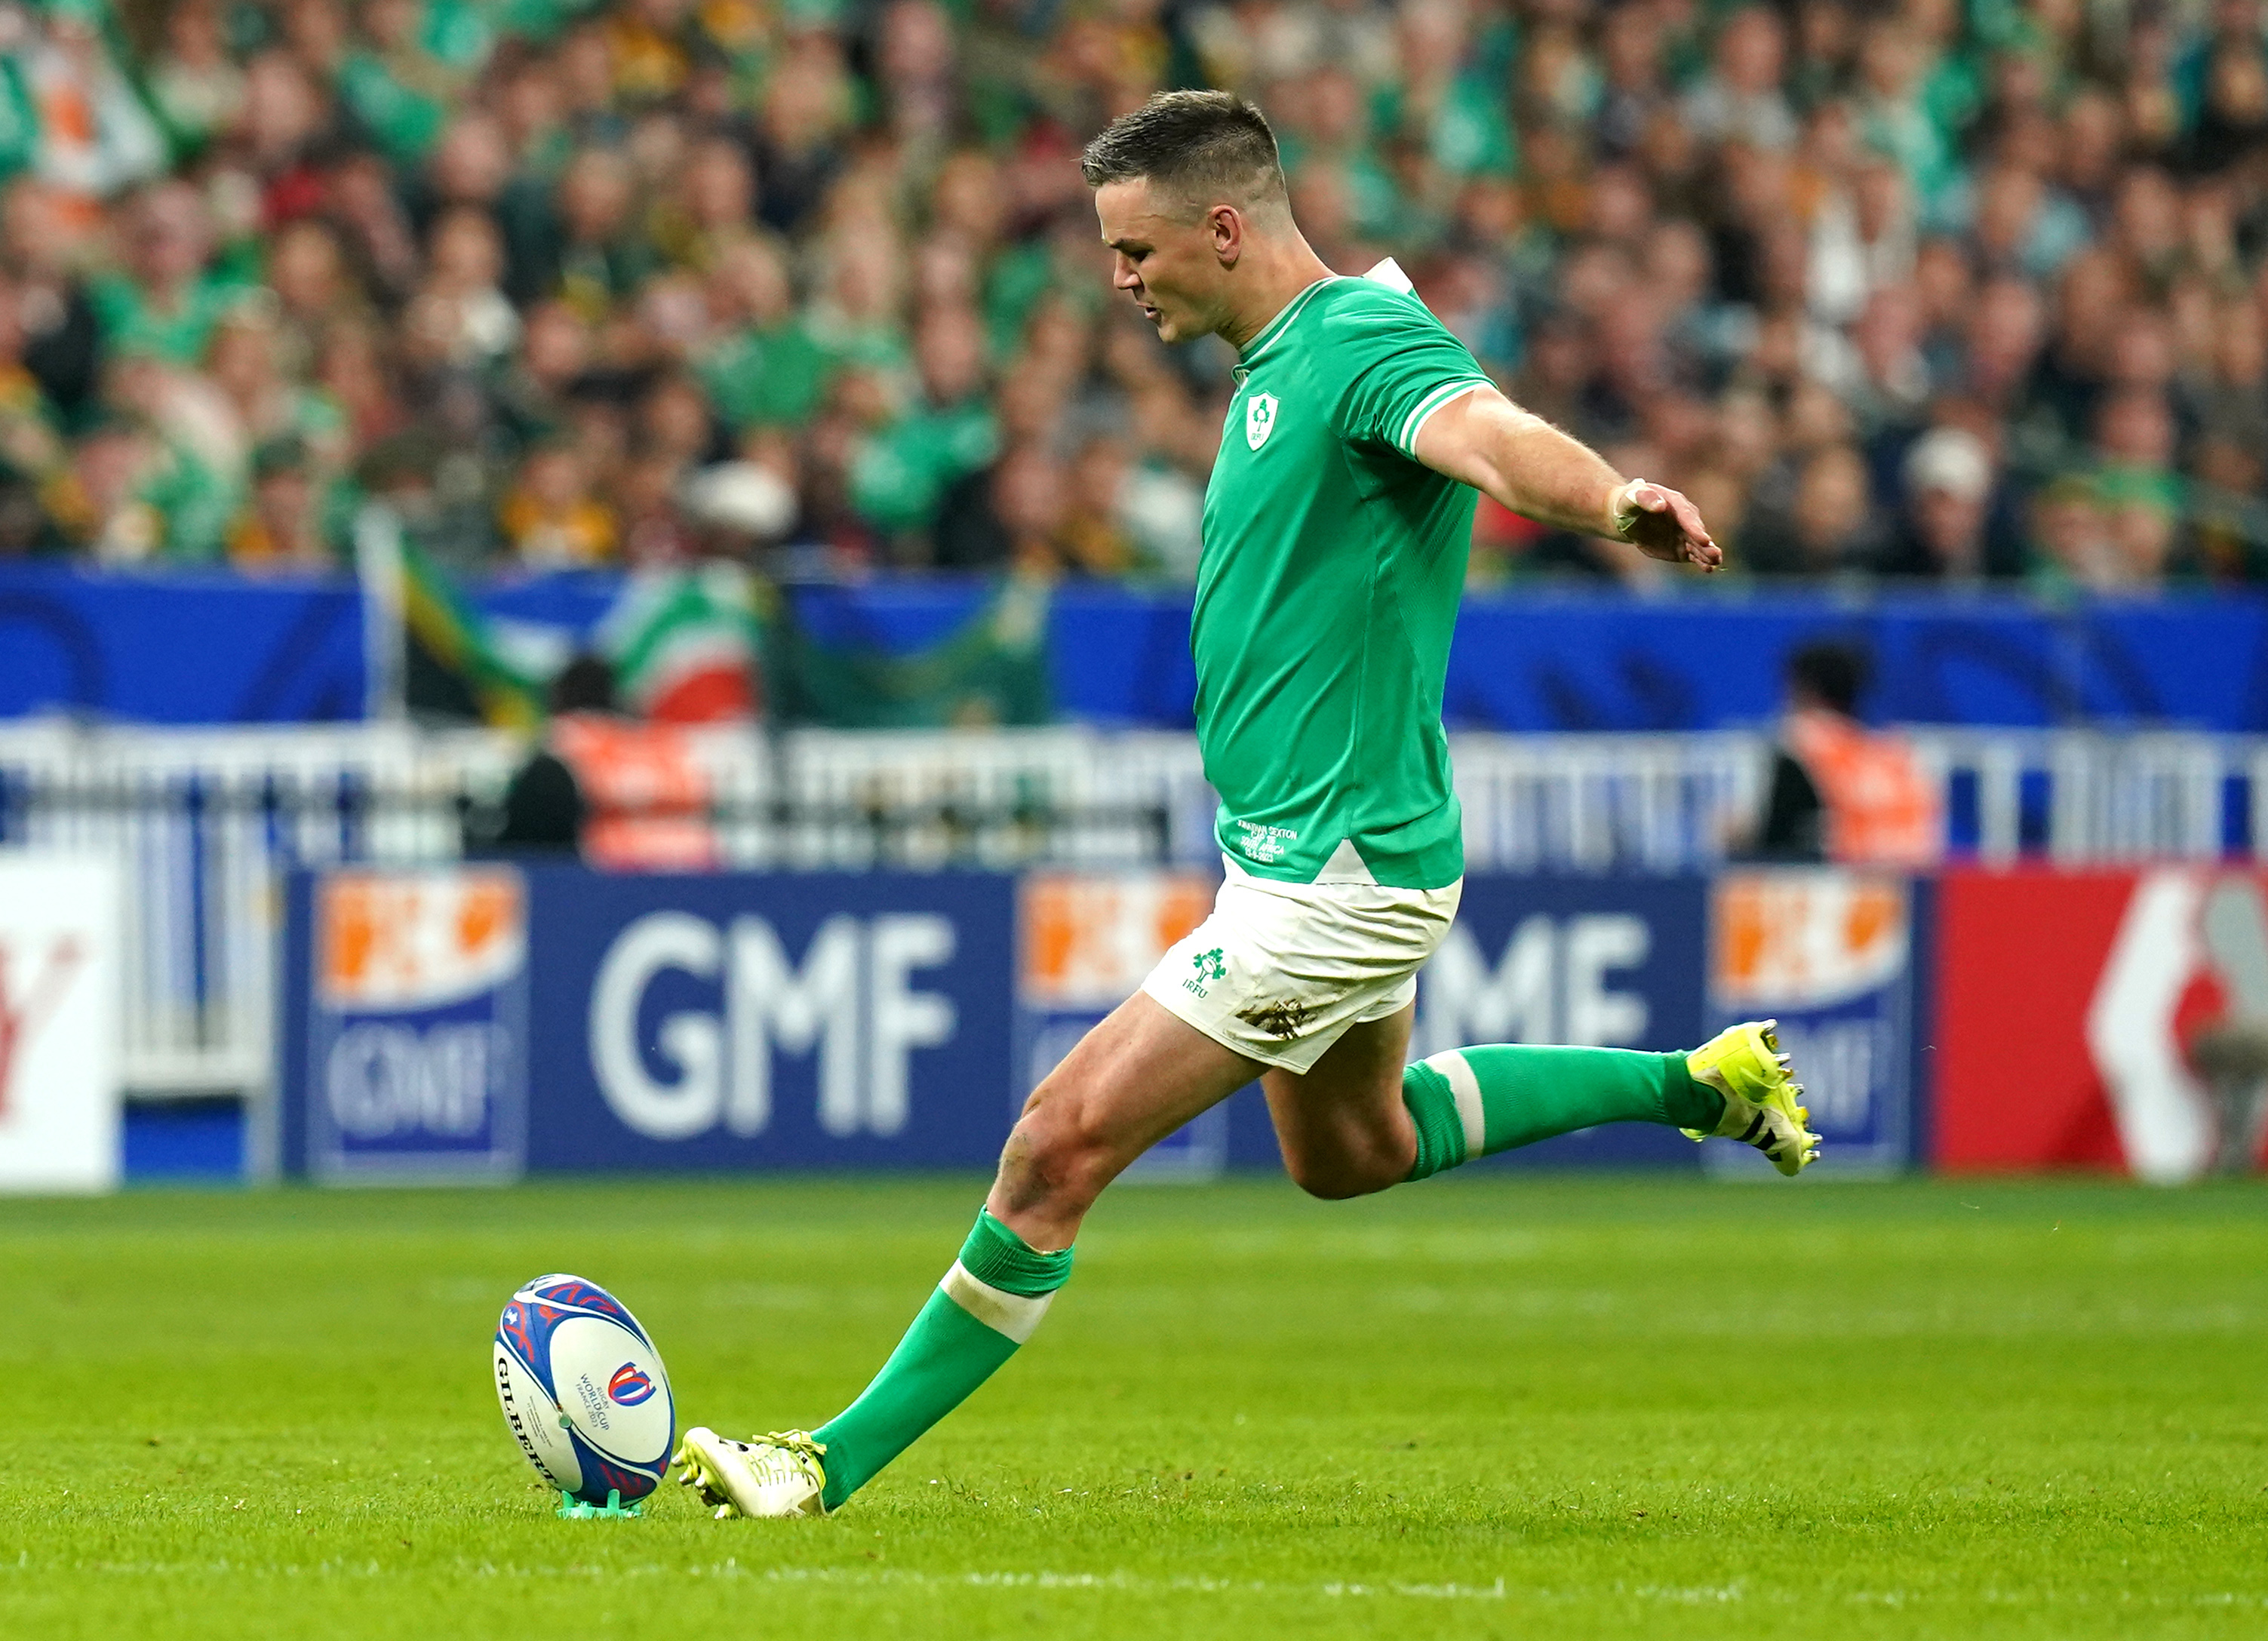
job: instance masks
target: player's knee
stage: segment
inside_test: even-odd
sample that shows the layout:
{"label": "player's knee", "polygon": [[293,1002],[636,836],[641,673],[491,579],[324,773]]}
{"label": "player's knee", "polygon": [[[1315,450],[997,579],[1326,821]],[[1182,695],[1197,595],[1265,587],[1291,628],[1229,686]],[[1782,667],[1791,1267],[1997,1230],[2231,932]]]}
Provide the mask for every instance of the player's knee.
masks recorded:
{"label": "player's knee", "polygon": [[1059,1097],[1032,1101],[1014,1128],[1003,1157],[1000,1175],[1012,1199],[1035,1205],[1051,1204],[1082,1211],[1098,1196],[1114,1174],[1112,1149],[1106,1139],[1084,1121],[1076,1099]]}
{"label": "player's knee", "polygon": [[1329,1201],[1345,1200],[1381,1191],[1399,1181],[1400,1176],[1377,1159],[1340,1154],[1329,1157],[1286,1156],[1287,1171],[1296,1185],[1309,1196]]}

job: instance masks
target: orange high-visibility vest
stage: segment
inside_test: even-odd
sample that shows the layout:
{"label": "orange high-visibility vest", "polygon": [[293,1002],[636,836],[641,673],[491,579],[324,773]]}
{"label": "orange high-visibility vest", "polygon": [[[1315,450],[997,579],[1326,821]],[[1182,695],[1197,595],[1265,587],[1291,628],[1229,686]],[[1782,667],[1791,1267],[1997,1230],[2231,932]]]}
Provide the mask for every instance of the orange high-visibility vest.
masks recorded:
{"label": "orange high-visibility vest", "polygon": [[550,725],[550,746],[573,772],[589,810],[582,841],[582,855],[593,865],[619,870],[702,870],[718,865],[718,846],[709,812],[711,791],[707,774],[694,759],[685,734],[671,726],[578,713],[562,716]]}
{"label": "orange high-visibility vest", "polygon": [[1901,737],[1873,732],[1840,714],[1819,708],[1791,712],[1783,729],[1786,747],[1808,776],[1823,803],[1827,857],[1839,864],[1920,867],[1936,864],[1943,851],[1941,798]]}

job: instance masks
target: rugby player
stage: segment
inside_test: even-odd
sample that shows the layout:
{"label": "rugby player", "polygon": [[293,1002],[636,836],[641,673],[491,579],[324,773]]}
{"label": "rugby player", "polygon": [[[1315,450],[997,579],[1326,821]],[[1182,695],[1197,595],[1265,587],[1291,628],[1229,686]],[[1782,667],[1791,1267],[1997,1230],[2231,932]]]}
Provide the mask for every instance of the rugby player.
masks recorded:
{"label": "rugby player", "polygon": [[1388,263],[1363,278],[1333,275],[1295,226],[1272,133],[1257,108],[1226,92],[1164,93],[1104,129],[1083,155],[1116,284],[1169,343],[1215,334],[1238,350],[1234,395],[1207,493],[1192,629],[1204,767],[1221,798],[1217,830],[1226,875],[1210,918],[1167,953],[1138,994],[1095,1027],[1033,1093],[1006,1144],[989,1198],[961,1253],[875,1380],[828,1424],[740,1442],[694,1427],[676,1455],[681,1479],[722,1517],[817,1514],[835,1509],[987,1379],[1031,1336],[1070,1273],[1078,1228],[1102,1189],[1151,1145],[1258,1077],[1291,1177],[1318,1197],[1349,1198],[1424,1178],[1470,1159],[1611,1121],[1650,1122],[1755,1144],[1791,1176],[1817,1155],[1800,1094],[1767,1022],[1736,1026],[1690,1054],[1521,1045],[1467,1047],[1408,1065],[1417,973],[1450,927],[1462,880],[1462,821],[1440,710],[1477,491],[1548,526],[1616,539],[1652,557],[1714,571],[1723,558],[1691,502],[1675,490],[1618,475],[1593,451],[1508,401]]}

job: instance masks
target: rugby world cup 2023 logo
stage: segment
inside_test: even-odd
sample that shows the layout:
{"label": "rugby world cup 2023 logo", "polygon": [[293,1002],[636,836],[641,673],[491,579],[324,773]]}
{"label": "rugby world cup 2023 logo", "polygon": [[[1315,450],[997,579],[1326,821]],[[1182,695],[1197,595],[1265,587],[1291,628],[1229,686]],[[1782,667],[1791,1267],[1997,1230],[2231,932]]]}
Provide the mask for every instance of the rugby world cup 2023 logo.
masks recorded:
{"label": "rugby world cup 2023 logo", "polygon": [[615,1371],[608,1382],[608,1392],[609,1398],[620,1405],[637,1406],[649,1400],[655,1393],[655,1386],[650,1375],[634,1362],[626,1362]]}

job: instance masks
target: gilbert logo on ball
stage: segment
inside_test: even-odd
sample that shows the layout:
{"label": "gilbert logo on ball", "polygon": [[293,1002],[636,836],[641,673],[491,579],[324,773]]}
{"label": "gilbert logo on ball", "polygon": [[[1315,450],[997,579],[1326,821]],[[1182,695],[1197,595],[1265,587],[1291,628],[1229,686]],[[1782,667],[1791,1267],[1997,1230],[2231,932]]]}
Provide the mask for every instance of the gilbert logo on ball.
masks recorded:
{"label": "gilbert logo on ball", "polygon": [[665,1474],[674,1438],[674,1402],[664,1366],[648,1336],[629,1310],[604,1289],[577,1276],[556,1275],[536,1278],[514,1293],[501,1313],[492,1350],[498,1398],[509,1429],[530,1461],[548,1483],[578,1503],[604,1506],[612,1494],[625,1505],[652,1492]]}

